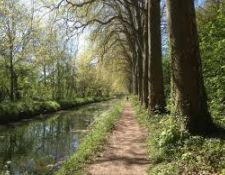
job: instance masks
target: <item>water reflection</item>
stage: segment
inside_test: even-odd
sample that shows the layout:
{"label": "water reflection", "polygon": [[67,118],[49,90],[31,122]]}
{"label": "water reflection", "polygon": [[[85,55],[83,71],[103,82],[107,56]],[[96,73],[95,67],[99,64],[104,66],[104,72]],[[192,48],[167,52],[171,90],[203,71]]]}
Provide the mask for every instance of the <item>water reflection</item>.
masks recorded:
{"label": "water reflection", "polygon": [[79,145],[80,139],[84,136],[85,132],[93,117],[96,113],[109,108],[113,102],[105,102],[85,106],[77,110],[71,111],[65,111],[58,113],[51,117],[41,117],[40,119],[14,124],[0,129],[0,170],[1,174],[7,173],[14,175],[23,175],[27,174],[44,175],[53,174],[60,166],[67,159],[73,154]]}

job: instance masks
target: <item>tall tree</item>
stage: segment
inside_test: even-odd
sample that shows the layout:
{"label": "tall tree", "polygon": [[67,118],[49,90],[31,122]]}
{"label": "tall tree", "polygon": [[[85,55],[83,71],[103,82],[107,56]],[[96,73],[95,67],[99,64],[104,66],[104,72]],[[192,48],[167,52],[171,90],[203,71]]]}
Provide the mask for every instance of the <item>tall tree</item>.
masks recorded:
{"label": "tall tree", "polygon": [[175,104],[175,108],[180,115],[187,117],[187,119],[185,127],[193,134],[200,133],[210,132],[213,126],[211,116],[208,110],[207,104],[207,100],[203,81],[202,70],[201,58],[200,54],[198,37],[196,21],[195,11],[194,0],[188,0],[184,1],[178,0],[167,0],[167,17],[171,51],[172,63],[172,67],[173,75],[172,75],[174,86],[173,92],[173,96]]}
{"label": "tall tree", "polygon": [[149,0],[148,11],[148,21],[149,25],[148,29],[149,55],[149,69],[148,67],[149,73],[149,84],[148,82],[149,90],[149,109],[153,112],[157,111],[161,113],[165,112],[165,101],[164,90],[163,81],[162,60],[162,56],[161,35],[161,25],[160,4],[160,0]]}
{"label": "tall tree", "polygon": [[143,45],[143,68],[142,85],[142,104],[144,108],[148,108],[148,93],[149,95],[148,88],[148,68],[149,56],[148,51],[149,53],[148,36],[148,20],[147,15],[148,1],[146,1],[145,4],[145,10],[146,10],[143,15],[143,21],[144,19],[143,26],[143,38],[144,36]]}

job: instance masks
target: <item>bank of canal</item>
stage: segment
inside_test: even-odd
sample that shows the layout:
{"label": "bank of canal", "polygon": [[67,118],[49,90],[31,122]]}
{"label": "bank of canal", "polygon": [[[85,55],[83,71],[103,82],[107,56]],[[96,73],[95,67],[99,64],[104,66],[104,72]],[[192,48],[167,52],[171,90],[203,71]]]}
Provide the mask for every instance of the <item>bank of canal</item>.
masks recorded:
{"label": "bank of canal", "polygon": [[90,124],[94,116],[107,110],[115,104],[115,100],[87,105],[71,111],[61,111],[46,118],[43,116],[37,119],[16,123],[5,126],[0,126],[0,174],[21,175],[32,174],[39,175],[44,175],[53,174],[60,168],[61,164],[65,161],[75,152],[79,145],[81,138],[83,138],[86,132],[87,128]]}

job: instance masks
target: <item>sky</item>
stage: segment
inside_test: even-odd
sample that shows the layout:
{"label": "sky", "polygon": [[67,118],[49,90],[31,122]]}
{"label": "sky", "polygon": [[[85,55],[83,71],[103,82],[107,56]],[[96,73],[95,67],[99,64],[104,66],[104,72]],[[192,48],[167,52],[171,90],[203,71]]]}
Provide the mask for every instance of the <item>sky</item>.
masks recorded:
{"label": "sky", "polygon": [[[85,51],[87,48],[89,43],[87,37],[88,39],[88,31],[84,31],[84,33],[80,34],[79,39],[79,48],[78,46],[79,53]],[[33,2],[36,4],[36,6],[38,6],[37,3],[34,2],[37,2],[38,1],[32,0],[22,0],[23,3],[30,7],[32,6],[32,2]],[[205,1],[206,0],[196,0],[196,4],[194,5],[198,6],[202,5]],[[48,11],[45,10],[39,13],[44,14]],[[47,18],[48,15],[45,15],[47,16],[43,18]],[[46,25],[45,23],[47,22],[44,22],[44,25]],[[42,20],[45,21],[45,19]]]}
{"label": "sky", "polygon": [[196,0],[196,6],[198,6],[202,5],[205,1],[206,0]]}

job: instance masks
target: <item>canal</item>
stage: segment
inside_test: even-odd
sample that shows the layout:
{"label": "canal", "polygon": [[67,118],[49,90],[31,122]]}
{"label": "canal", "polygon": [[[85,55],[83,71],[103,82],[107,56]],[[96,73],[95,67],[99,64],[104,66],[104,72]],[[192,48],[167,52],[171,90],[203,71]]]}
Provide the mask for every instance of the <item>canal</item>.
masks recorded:
{"label": "canal", "polygon": [[55,173],[61,166],[77,149],[81,140],[87,132],[88,127],[92,121],[93,117],[109,109],[115,102],[114,100],[110,101],[86,105],[77,109],[66,111],[61,111],[51,115],[39,117],[31,120],[23,121],[4,126],[0,126],[0,174],[3,175],[7,174],[12,175],[50,175]]}

